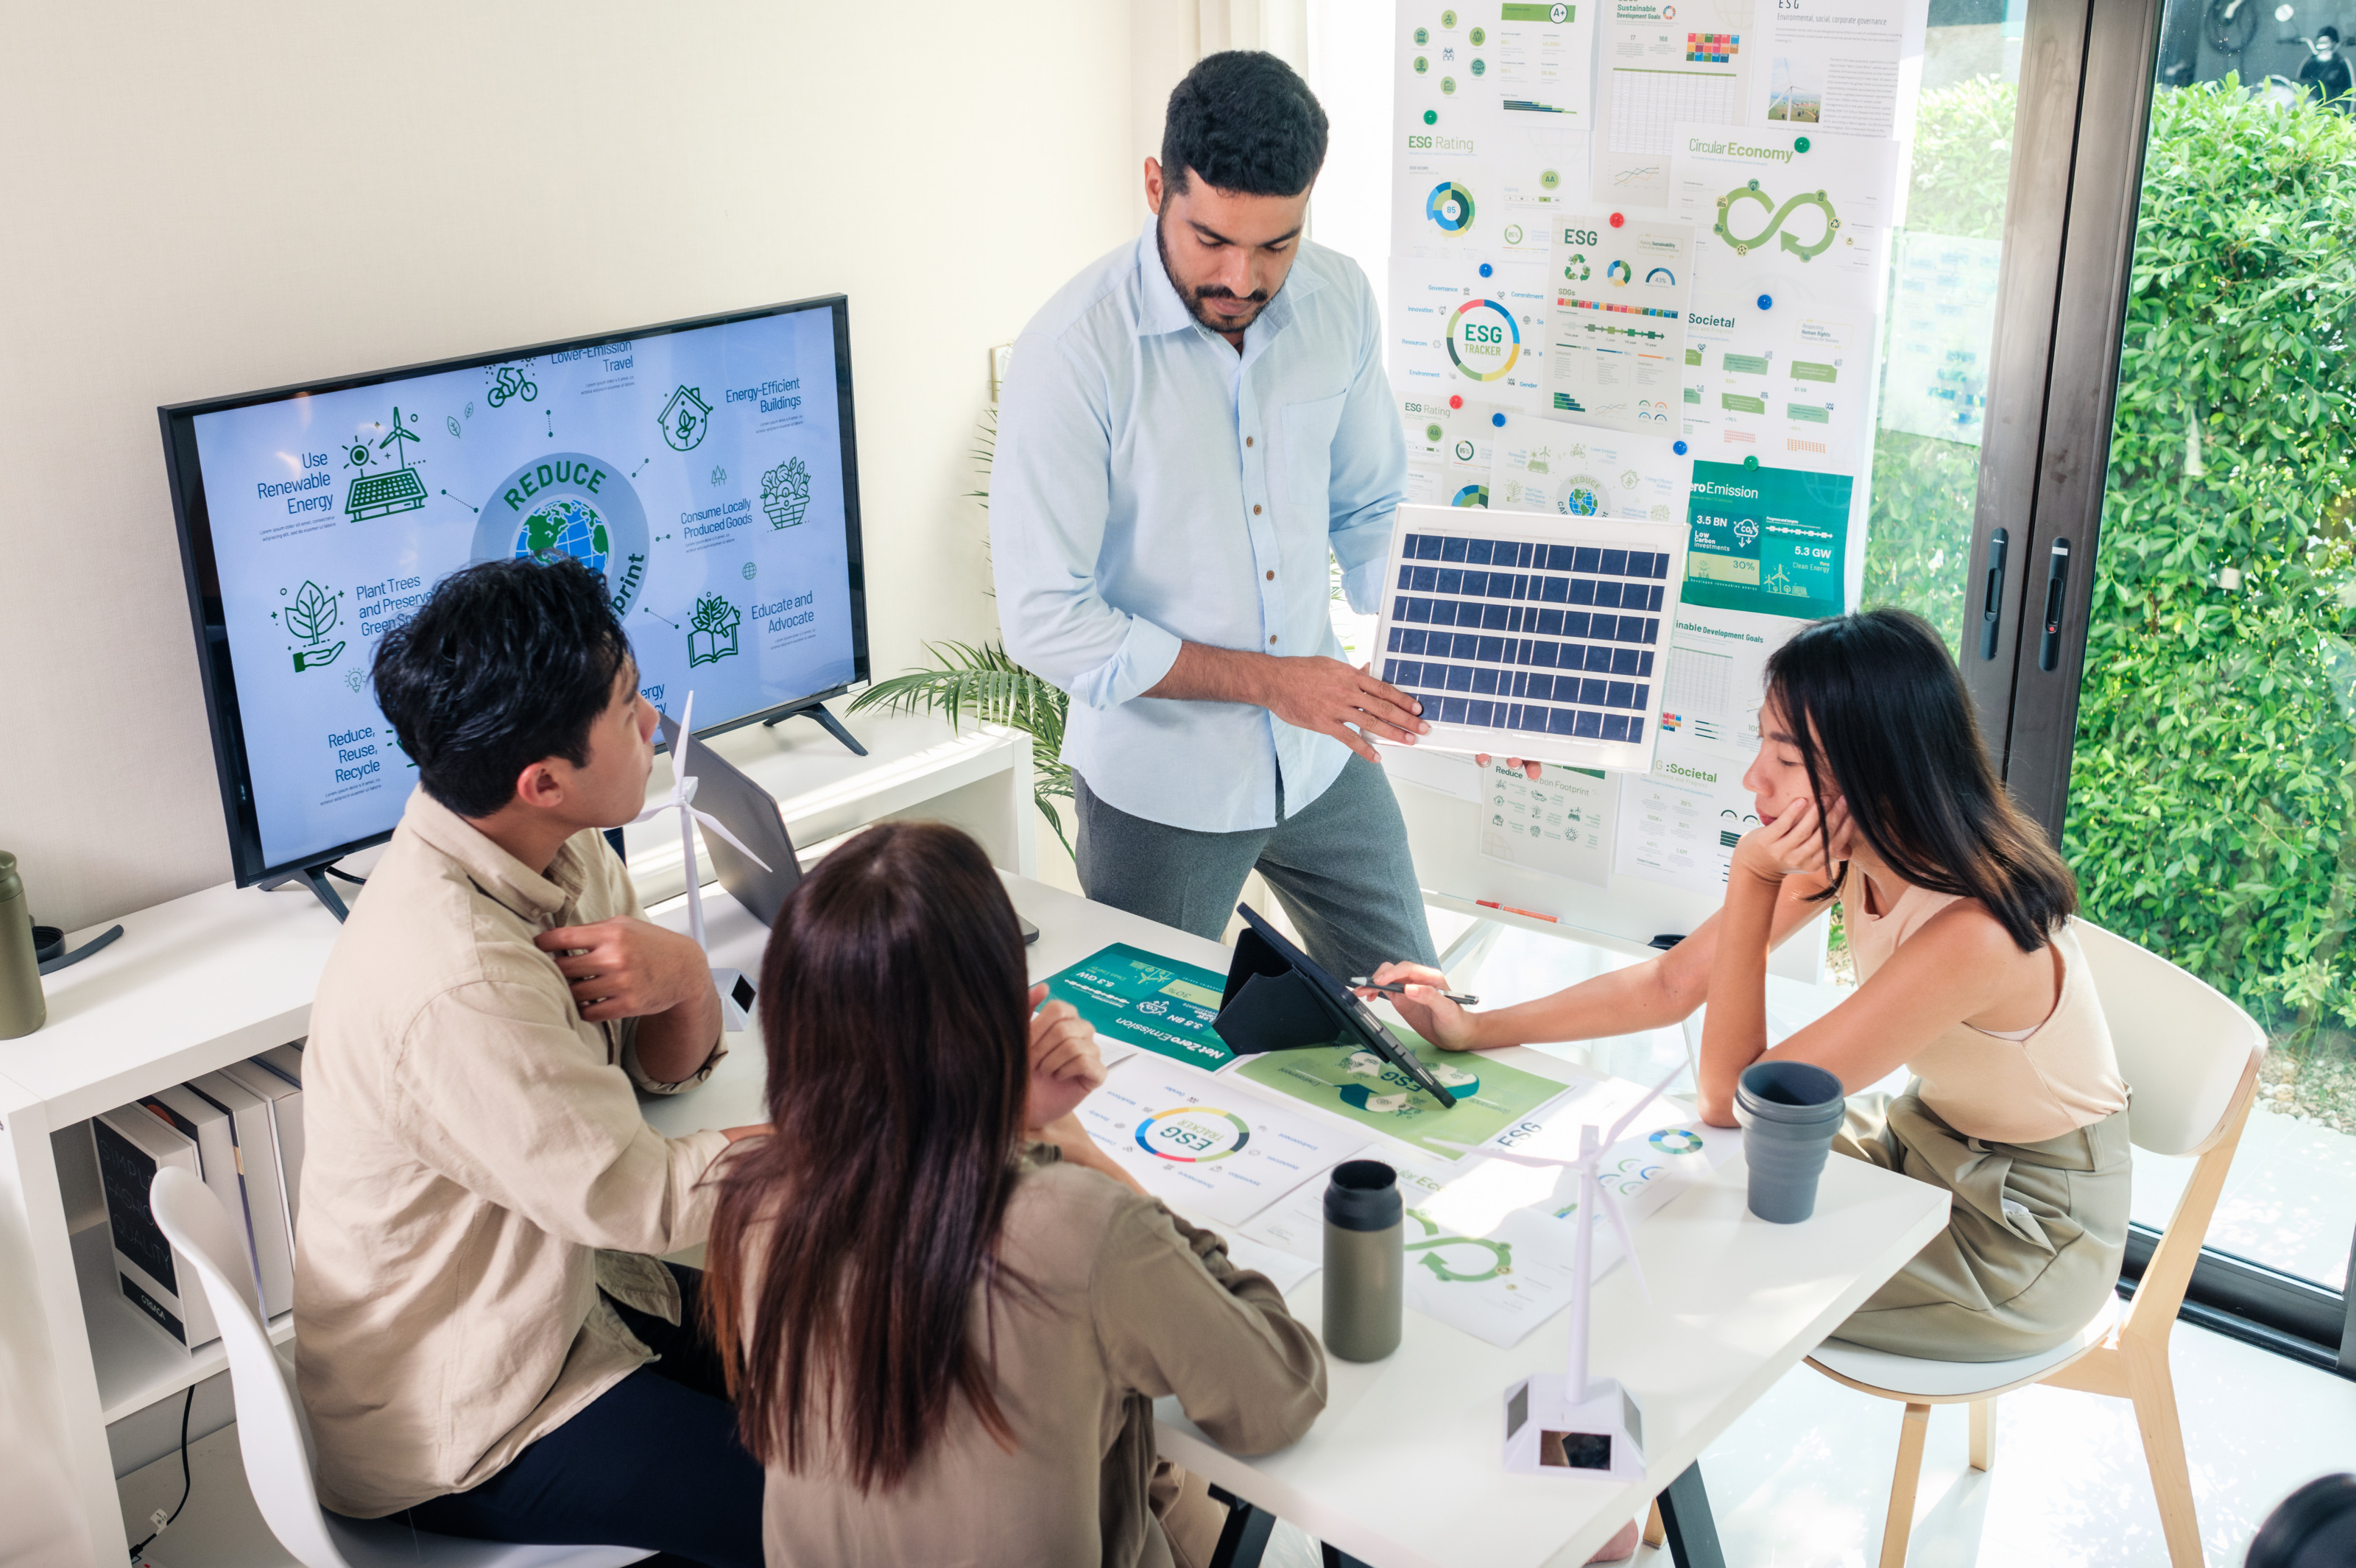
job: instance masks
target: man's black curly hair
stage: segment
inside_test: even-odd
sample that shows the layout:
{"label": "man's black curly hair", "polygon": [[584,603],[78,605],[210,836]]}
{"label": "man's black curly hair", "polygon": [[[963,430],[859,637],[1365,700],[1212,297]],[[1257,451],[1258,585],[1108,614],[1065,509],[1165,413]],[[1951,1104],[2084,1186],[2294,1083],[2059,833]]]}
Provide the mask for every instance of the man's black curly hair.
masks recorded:
{"label": "man's black curly hair", "polygon": [[590,726],[613,700],[616,677],[632,651],[600,577],[575,560],[502,560],[470,565],[440,581],[415,616],[384,635],[371,667],[375,695],[427,794],[465,818],[487,817],[514,799],[518,777],[531,763],[557,755],[578,766],[588,763]]}
{"label": "man's black curly hair", "polygon": [[1205,57],[1173,91],[1168,102],[1161,155],[1163,177],[1170,189],[1185,190],[1190,171],[1220,192],[1292,197],[1307,189],[1320,170],[1328,144],[1328,119],[1306,82],[1280,58],[1263,51],[1231,50]]}

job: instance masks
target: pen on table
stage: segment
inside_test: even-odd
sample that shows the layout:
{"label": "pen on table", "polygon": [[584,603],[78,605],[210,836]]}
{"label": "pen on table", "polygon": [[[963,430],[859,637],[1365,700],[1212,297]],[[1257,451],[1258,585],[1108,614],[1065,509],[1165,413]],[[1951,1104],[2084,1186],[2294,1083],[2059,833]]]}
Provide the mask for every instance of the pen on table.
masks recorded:
{"label": "pen on table", "polygon": [[[1378,984],[1365,976],[1355,976],[1351,982],[1354,987],[1393,994],[1403,994],[1407,987],[1401,983],[1389,983]],[[1476,1006],[1481,1000],[1477,996],[1440,991],[1440,995],[1447,999],[1462,1006]]]}

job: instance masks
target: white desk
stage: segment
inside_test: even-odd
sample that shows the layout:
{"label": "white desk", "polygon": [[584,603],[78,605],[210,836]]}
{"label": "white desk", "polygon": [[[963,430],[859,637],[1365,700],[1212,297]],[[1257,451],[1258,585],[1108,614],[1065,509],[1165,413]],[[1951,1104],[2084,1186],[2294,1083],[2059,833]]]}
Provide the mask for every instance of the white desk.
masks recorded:
{"label": "white desk", "polygon": [[[1515,1568],[1579,1564],[1674,1482],[1693,1530],[1698,1481],[1683,1479],[1703,1449],[1945,1225],[1949,1199],[1944,1190],[1837,1157],[1825,1169],[1815,1217],[1800,1226],[1773,1226],[1747,1214],[1745,1166],[1737,1158],[1635,1228],[1636,1245],[1655,1297],[1645,1303],[1627,1269],[1614,1270],[1596,1289],[1593,1321],[1596,1371],[1621,1379],[1643,1403],[1649,1474],[1640,1484],[1508,1476],[1501,1465],[1504,1390],[1536,1370],[1560,1372],[1567,1360],[1568,1313],[1559,1315],[1508,1350],[1409,1310],[1400,1350],[1373,1365],[1329,1360],[1329,1406],[1308,1435],[1279,1454],[1244,1460],[1217,1448],[1167,1399],[1156,1410],[1162,1455],[1376,1568]],[[1042,929],[1028,967],[1042,979],[1118,941],[1223,972],[1230,954],[1223,946],[1012,875],[1005,880],[1018,908]],[[705,1087],[648,1108],[649,1122],[671,1133],[764,1120],[759,1037],[748,1029]],[[706,903],[715,960],[757,974],[766,932],[725,899]],[[1287,1297],[1295,1315],[1313,1328],[1322,1321],[1322,1275],[1313,1275]],[[1560,1080],[1567,1065],[1543,1053],[1517,1049],[1496,1054],[1516,1067]],[[683,909],[656,912],[684,927]]]}

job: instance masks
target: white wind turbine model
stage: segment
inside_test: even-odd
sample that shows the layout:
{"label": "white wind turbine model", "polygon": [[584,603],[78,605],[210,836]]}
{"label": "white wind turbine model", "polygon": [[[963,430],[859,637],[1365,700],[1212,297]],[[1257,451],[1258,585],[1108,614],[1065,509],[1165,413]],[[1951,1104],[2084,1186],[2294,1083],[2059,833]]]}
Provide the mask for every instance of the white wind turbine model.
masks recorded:
{"label": "white wind turbine model", "polygon": [[1651,1301],[1626,1221],[1599,1177],[1600,1159],[1685,1067],[1682,1062],[1606,1130],[1582,1125],[1579,1155],[1572,1157],[1551,1157],[1492,1147],[1453,1147],[1533,1168],[1575,1168],[1580,1176],[1570,1312],[1569,1363],[1567,1375],[1535,1374],[1512,1385],[1505,1392],[1505,1466],[1509,1471],[1544,1475],[1608,1474],[1618,1479],[1641,1479],[1644,1474],[1642,1414],[1634,1400],[1614,1379],[1589,1380],[1592,1242],[1594,1221],[1599,1208],[1615,1231],[1627,1264],[1647,1302]]}
{"label": "white wind turbine model", "polygon": [[[691,938],[708,955],[694,830],[699,822],[765,870],[771,869],[714,816],[693,806],[697,780],[688,770],[693,695],[691,690],[683,706],[672,754],[674,779],[669,795],[635,816],[633,824],[643,824],[671,809],[679,810]],[[714,966],[712,972],[729,1032],[744,1029],[752,987],[739,970]]]}

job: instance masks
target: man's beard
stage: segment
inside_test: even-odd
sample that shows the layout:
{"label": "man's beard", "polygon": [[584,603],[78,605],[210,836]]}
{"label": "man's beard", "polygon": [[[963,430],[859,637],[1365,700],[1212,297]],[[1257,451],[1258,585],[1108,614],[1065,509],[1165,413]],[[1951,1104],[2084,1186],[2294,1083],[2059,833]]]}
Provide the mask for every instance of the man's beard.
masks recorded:
{"label": "man's beard", "polygon": [[[1192,317],[1203,325],[1221,334],[1241,333],[1256,320],[1270,296],[1260,292],[1240,296],[1224,285],[1211,284],[1191,290],[1179,283],[1171,262],[1162,218],[1157,217],[1155,230],[1157,251],[1167,277]],[[1204,301],[1213,299],[1248,299],[1258,307],[1245,315],[1231,318],[1224,317],[1208,309]]]}

